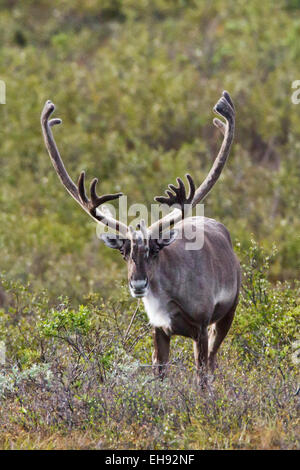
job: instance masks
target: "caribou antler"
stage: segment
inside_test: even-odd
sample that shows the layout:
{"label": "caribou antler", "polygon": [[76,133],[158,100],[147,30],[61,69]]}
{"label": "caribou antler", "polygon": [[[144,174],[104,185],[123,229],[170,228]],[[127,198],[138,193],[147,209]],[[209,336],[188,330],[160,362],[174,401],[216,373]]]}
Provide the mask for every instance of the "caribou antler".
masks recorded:
{"label": "caribou antler", "polygon": [[93,179],[90,186],[91,199],[88,199],[85,189],[85,172],[81,172],[77,187],[70,177],[65,168],[52,133],[52,126],[59,124],[63,121],[57,118],[49,120],[50,116],[54,112],[55,108],[54,104],[50,101],[47,101],[43,109],[41,116],[41,123],[46,147],[55,170],[58,175],[60,180],[67,190],[71,195],[89,215],[99,222],[127,236],[128,228],[126,225],[116,220],[106,211],[102,212],[97,208],[106,202],[117,199],[123,195],[123,193],[107,194],[99,197],[96,193],[97,178]]}
{"label": "caribou antler", "polygon": [[[214,125],[220,129],[224,137],[221,147],[212,167],[204,181],[196,191],[194,185],[192,178],[187,176],[190,186],[190,193],[187,199],[190,199],[190,195],[193,194],[192,200],[189,202],[193,207],[203,200],[214,185],[219,177],[226,162],[234,136],[235,120],[235,111],[233,103],[229,94],[227,91],[223,91],[222,96],[214,107],[214,111],[225,119],[225,123],[217,118],[213,120]],[[166,228],[182,219],[184,212],[175,208],[171,213],[151,225],[149,232],[153,235],[155,232],[155,236]],[[185,197],[185,189],[182,181],[179,177],[177,181],[180,187],[176,188],[173,184],[168,187],[175,192],[174,196],[170,191],[166,191],[169,197],[156,197],[155,200],[170,205],[173,201],[180,205],[182,209],[182,202]]]}
{"label": "caribou antler", "polygon": [[213,124],[220,129],[224,136],[221,148],[213,165],[207,176],[196,192],[192,203],[193,207],[205,198],[218,179],[224,167],[229,154],[234,135],[235,123],[235,109],[231,97],[227,91],[223,91],[222,96],[214,107],[214,111],[221,116],[225,118],[226,123],[214,117]]}
{"label": "caribou antler", "polygon": [[176,180],[178,184],[178,187],[172,184],[168,184],[169,190],[164,191],[168,196],[156,196],[154,199],[161,204],[165,204],[169,206],[177,205],[180,206],[182,214],[184,214],[184,210],[186,205],[190,205],[193,200],[195,193],[195,186],[194,182],[192,178],[189,174],[185,174],[188,181],[189,187],[189,194],[187,197],[185,186],[181,178],[178,177]]}

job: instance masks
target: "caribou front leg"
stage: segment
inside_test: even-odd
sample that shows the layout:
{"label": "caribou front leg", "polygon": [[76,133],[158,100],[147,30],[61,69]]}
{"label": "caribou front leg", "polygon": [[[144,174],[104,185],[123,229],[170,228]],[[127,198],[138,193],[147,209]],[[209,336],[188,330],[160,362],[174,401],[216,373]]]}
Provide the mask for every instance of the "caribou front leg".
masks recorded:
{"label": "caribou front leg", "polygon": [[207,327],[200,328],[200,330],[196,339],[194,339],[194,354],[199,386],[200,385],[203,388],[205,388],[207,384],[207,380],[208,358],[208,332]]}
{"label": "caribou front leg", "polygon": [[160,328],[154,328],[153,330],[154,350],[152,356],[152,365],[153,373],[163,379],[166,373],[167,366],[169,358],[170,342],[170,337]]}

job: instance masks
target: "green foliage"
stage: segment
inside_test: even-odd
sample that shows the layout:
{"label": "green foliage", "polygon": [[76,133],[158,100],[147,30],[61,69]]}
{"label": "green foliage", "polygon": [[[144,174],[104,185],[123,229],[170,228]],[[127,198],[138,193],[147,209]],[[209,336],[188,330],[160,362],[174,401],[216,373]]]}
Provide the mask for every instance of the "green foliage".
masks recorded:
{"label": "green foliage", "polygon": [[277,250],[274,246],[272,251],[268,256],[264,251],[255,241],[251,239],[251,244],[246,253],[240,253],[240,257],[245,260],[242,266],[244,275],[240,303],[234,329],[235,341],[246,355],[257,357],[264,355],[273,359],[284,358],[291,358],[292,343],[297,339],[299,319],[300,285],[296,280],[293,288],[288,282],[283,283],[279,282],[274,286],[268,281],[267,277],[271,264],[276,257]]}
{"label": "green foliage", "polygon": [[40,360],[41,354],[39,350],[40,344],[40,336],[36,329],[36,325],[42,318],[46,316],[49,308],[48,301],[48,297],[45,291],[32,293],[28,284],[25,285],[18,281],[11,281],[1,274],[1,285],[5,290],[6,300],[8,303],[8,307],[0,309],[0,340],[4,341],[8,355],[12,355],[14,359],[22,368],[32,364]]}
{"label": "green foliage", "polygon": [[298,78],[299,46],[299,22],[294,3],[244,0],[224,2],[182,1],[117,1],[61,2],[45,0],[21,4],[3,1],[0,16],[0,77],[7,85],[7,104],[0,106],[1,209],[0,222],[1,269],[24,283],[31,281],[39,290],[46,285],[52,300],[63,293],[80,303],[82,296],[91,291],[107,296],[114,292],[111,279],[122,280],[126,268],[120,256],[101,246],[95,235],[95,226],[65,192],[53,170],[42,141],[39,118],[45,100],[51,98],[57,105],[57,115],[63,119],[63,125],[54,132],[68,171],[75,180],[82,169],[87,169],[88,177],[101,176],[101,192],[123,191],[129,198],[129,204],[136,202],[150,204],[176,177],[191,172],[199,184],[205,177],[222,140],[212,123],[212,108],[224,87],[232,94],[237,110],[237,132],[229,161],[220,181],[205,201],[205,214],[224,222],[245,249],[250,233],[269,250],[275,240],[278,250],[277,262],[271,266],[271,279],[293,279],[298,277],[300,248],[298,207],[300,182],[299,159],[300,118],[298,106],[291,104],[291,82]]}
{"label": "green foliage", "polygon": [[86,306],[80,305],[78,309],[73,309],[65,308],[58,310],[52,310],[50,318],[42,322],[40,327],[42,332],[46,337],[55,336],[59,336],[62,331],[67,331],[72,334],[73,333],[78,333],[86,335],[90,331],[91,325],[91,320],[89,317],[90,313]]}

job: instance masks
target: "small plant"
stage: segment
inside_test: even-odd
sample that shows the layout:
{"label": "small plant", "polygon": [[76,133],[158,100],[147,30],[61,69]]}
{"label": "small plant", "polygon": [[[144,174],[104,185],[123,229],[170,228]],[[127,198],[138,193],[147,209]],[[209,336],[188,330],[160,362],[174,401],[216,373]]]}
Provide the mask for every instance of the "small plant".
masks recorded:
{"label": "small plant", "polygon": [[77,310],[62,305],[59,309],[52,309],[50,314],[50,318],[40,323],[40,329],[42,333],[45,337],[59,337],[65,333],[72,334],[79,334],[86,335],[89,333],[92,323],[90,316],[90,312],[88,308],[82,305],[81,304]]}

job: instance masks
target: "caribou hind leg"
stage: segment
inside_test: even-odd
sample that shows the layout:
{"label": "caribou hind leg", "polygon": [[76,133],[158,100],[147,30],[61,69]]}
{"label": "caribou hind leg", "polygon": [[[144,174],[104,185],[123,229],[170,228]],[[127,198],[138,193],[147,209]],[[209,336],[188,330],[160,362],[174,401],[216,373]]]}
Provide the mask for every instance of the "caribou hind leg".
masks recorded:
{"label": "caribou hind leg", "polygon": [[194,339],[194,355],[197,372],[198,380],[199,385],[203,388],[205,388],[207,384],[207,377],[208,355],[208,332],[207,327],[202,327],[196,339]]}
{"label": "caribou hind leg", "polygon": [[209,337],[209,341],[208,366],[211,372],[213,373],[215,369],[216,365],[216,355],[218,350],[226,336],[231,326],[235,313],[236,308],[238,303],[236,303],[223,318],[213,325],[210,330]]}
{"label": "caribou hind leg", "polygon": [[154,328],[153,333],[154,345],[154,349],[152,357],[152,366],[154,374],[163,379],[166,373],[169,358],[170,342],[170,337],[160,328]]}

